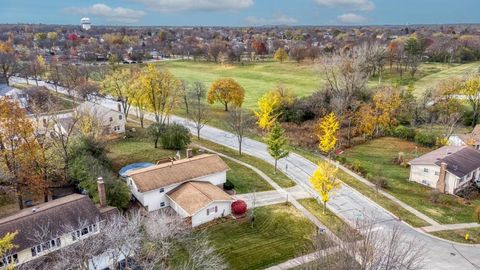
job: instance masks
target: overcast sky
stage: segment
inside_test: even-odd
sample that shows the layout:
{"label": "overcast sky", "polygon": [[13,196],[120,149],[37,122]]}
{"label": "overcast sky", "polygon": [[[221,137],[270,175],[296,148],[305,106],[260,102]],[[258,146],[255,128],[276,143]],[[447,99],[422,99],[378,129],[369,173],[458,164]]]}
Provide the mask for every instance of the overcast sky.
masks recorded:
{"label": "overcast sky", "polygon": [[480,23],[480,0],[321,0],[93,0],[85,0],[79,1],[69,0],[0,0],[0,23],[35,23],[58,24],[79,24],[80,17],[91,17],[92,24],[113,25],[194,25],[235,26],[258,25],[311,25],[380,24],[394,24],[398,25],[411,24],[479,23]]}

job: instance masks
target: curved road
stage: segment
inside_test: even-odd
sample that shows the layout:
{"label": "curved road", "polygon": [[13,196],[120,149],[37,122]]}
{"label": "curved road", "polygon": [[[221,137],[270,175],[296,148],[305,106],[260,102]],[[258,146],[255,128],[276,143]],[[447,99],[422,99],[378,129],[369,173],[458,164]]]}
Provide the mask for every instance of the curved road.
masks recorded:
{"label": "curved road", "polygon": [[[424,233],[418,231],[405,223],[398,220],[383,208],[352,188],[343,185],[340,189],[328,204],[328,208],[336,214],[353,223],[358,219],[364,217],[375,218],[377,224],[375,227],[381,230],[390,230],[395,226],[399,226],[409,238],[417,241],[425,247],[426,257],[425,265],[426,269],[457,269],[459,270],[480,269],[480,247],[471,246],[459,244],[455,244],[432,237]],[[292,153],[288,158],[283,159],[278,162],[278,168],[298,184],[303,187],[309,192],[315,194],[308,180],[310,176],[316,168],[316,165],[300,155]],[[201,131],[201,137],[216,143],[235,149],[239,146],[235,134],[209,126],[205,126]],[[259,158],[268,162],[274,164],[273,158],[269,155],[265,144],[245,137],[242,147],[243,153]],[[195,133],[193,125],[187,120],[183,118],[172,116],[171,121],[187,126]],[[100,99],[101,104],[116,110],[117,108],[117,103],[107,99]],[[42,82],[38,83],[51,89],[55,89],[52,85]],[[66,90],[60,87],[58,91],[67,94]],[[147,119],[154,120],[153,115],[146,115]],[[12,81],[21,81],[22,79],[16,78]]]}

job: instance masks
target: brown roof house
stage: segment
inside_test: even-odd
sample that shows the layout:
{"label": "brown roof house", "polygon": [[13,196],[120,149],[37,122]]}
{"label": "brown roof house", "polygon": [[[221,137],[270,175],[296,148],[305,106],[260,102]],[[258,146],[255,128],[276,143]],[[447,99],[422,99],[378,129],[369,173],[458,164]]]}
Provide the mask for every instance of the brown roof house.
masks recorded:
{"label": "brown roof house", "polygon": [[226,181],[226,173],[229,169],[228,165],[217,155],[209,154],[205,154],[193,157],[160,164],[140,169],[129,171],[126,174],[126,181],[132,193],[140,203],[149,211],[153,211],[167,207],[171,207],[175,211],[184,218],[189,218],[193,227],[210,221],[216,218],[230,215],[233,198],[217,186],[223,185]]}
{"label": "brown roof house", "polygon": [[444,146],[408,162],[410,166],[410,181],[414,181],[437,189],[441,192],[453,194],[460,188],[468,183],[475,182],[477,185],[480,181],[480,151],[470,146]]}
{"label": "brown roof house", "polygon": [[[116,208],[106,206],[105,188],[103,181],[99,181],[100,204],[97,208],[88,196],[79,194],[73,194],[28,208],[22,210],[10,216],[0,219],[0,238],[8,233],[19,232],[12,242],[17,246],[8,252],[3,258],[0,258],[0,269],[2,269],[7,265],[13,264],[18,266],[23,264],[30,263],[49,253],[54,252],[64,247],[74,244],[79,239],[89,237],[98,233],[101,229],[101,222],[105,216],[109,216],[113,212],[117,212]],[[103,258],[91,258],[97,261],[102,261],[106,263],[103,268],[108,267],[108,261]]]}
{"label": "brown roof house", "polygon": [[448,143],[452,146],[465,146],[469,145],[472,146],[477,149],[480,149],[480,124],[476,125],[472,132],[467,134],[459,134],[450,136]]}

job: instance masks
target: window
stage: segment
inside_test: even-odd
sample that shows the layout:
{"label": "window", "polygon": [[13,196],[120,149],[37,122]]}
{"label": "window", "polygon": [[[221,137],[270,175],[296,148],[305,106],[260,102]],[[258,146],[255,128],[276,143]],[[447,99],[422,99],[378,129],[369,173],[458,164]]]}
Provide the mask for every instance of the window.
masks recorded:
{"label": "window", "polygon": [[72,239],[74,241],[76,241],[78,239],[83,238],[91,234],[98,232],[98,228],[97,224],[93,224],[75,231],[71,233]]}
{"label": "window", "polygon": [[165,202],[161,202],[160,205],[160,207],[165,207]]}
{"label": "window", "polygon": [[31,248],[31,251],[32,257],[38,256],[40,254],[60,247],[61,246],[61,242],[60,238],[56,238],[45,242],[35,246]]}
{"label": "window", "polygon": [[213,213],[216,213],[218,210],[217,206],[212,207],[208,208],[207,209],[207,215],[209,215]]}
{"label": "window", "polygon": [[428,182],[426,180],[422,180],[422,184],[427,185],[428,185]]}
{"label": "window", "polygon": [[18,256],[17,254],[13,254],[3,257],[0,261],[0,267],[2,267],[10,264],[14,264],[18,263]]}
{"label": "window", "polygon": [[424,172],[427,173],[429,172],[428,168],[424,168]]}
{"label": "window", "polygon": [[123,116],[121,115],[119,115],[119,120],[122,120],[123,118]]}
{"label": "window", "polygon": [[109,121],[112,122],[113,120],[112,116],[111,118],[110,116]]}
{"label": "window", "polygon": [[159,191],[161,193],[163,193],[164,192],[164,188],[160,188]]}
{"label": "window", "polygon": [[438,176],[439,174],[439,172],[437,171],[435,171],[435,175]]}

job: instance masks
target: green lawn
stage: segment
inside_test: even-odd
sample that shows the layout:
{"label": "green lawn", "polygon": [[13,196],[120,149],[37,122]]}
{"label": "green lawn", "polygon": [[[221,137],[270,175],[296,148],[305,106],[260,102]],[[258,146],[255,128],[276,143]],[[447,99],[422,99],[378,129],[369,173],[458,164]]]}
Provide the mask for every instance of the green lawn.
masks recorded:
{"label": "green lawn", "polygon": [[382,176],[388,181],[388,188],[385,190],[402,201],[441,223],[462,223],[474,221],[473,214],[474,208],[480,204],[480,200],[472,201],[472,205],[464,205],[458,198],[448,195],[441,195],[438,203],[431,203],[430,196],[432,189],[416,183],[408,181],[409,175],[409,168],[398,165],[394,162],[399,152],[403,152],[407,161],[431,150],[418,146],[414,143],[394,138],[386,137],[373,140],[364,144],[346,150],[343,155],[347,160],[347,164],[359,163],[366,170],[367,174],[370,178]]}
{"label": "green lawn", "polygon": [[228,164],[228,166],[232,169],[227,172],[227,179],[234,184],[236,193],[238,194],[256,192],[267,191],[273,189],[268,182],[267,182],[251,169],[244,166],[240,164],[225,158],[222,159]]}
{"label": "green lawn", "polygon": [[196,62],[190,61],[167,61],[158,63],[160,67],[166,68],[179,78],[189,81],[200,81],[205,83],[207,87],[215,80],[222,77],[232,77],[244,87],[246,92],[244,107],[248,109],[255,108],[258,100],[263,94],[272,89],[279,84],[282,84],[293,91],[297,96],[305,96],[310,94],[320,88],[322,82],[319,78],[318,73],[312,65],[308,64],[303,64],[299,65],[292,62],[282,63],[270,61],[240,64],[236,64],[224,66],[210,62],[200,61]]}
{"label": "green lawn", "polygon": [[355,230],[346,223],[340,218],[330,211],[327,208],[324,215],[323,210],[323,206],[318,203],[318,201],[312,198],[299,200],[297,201],[301,204],[311,213],[315,216],[339,238],[345,241],[354,241],[360,239],[361,235],[355,232]]}
{"label": "green lawn", "polygon": [[248,218],[241,220],[235,220],[212,226],[208,228],[209,237],[214,247],[225,259],[229,264],[229,269],[244,270],[262,269],[271,266],[312,251],[313,247],[312,238],[316,231],[315,226],[298,212],[293,206],[283,204],[268,206],[256,208],[255,213],[255,223],[253,229]]}
{"label": "green lawn", "polygon": [[[357,180],[355,178],[340,170],[337,175],[339,179],[343,182],[386,209],[398,217],[411,225],[415,227],[419,227],[428,226],[429,224],[408,211],[386,197],[378,193],[372,188]],[[304,157],[315,163],[323,160],[311,152],[299,149],[294,150]]]}
{"label": "green lawn", "polygon": [[198,140],[194,137],[193,142],[210,149],[227,155],[234,158],[249,164],[257,168],[263,172],[267,175],[274,181],[282,187],[285,188],[291,187],[295,185],[293,181],[280,171],[277,171],[277,173],[274,173],[274,166],[262,160],[252,156],[245,154],[239,155],[237,151],[232,149],[203,139]]}
{"label": "green lawn", "polygon": [[[480,244],[480,228],[476,227],[478,228],[463,229],[457,230],[452,230],[433,232],[431,234],[442,238],[456,242],[462,243],[473,244]],[[469,240],[466,240],[465,236],[466,236],[467,232],[469,235]]]}
{"label": "green lawn", "polygon": [[422,66],[429,66],[436,65],[440,67],[440,71],[432,73],[418,80],[415,84],[415,93],[418,97],[426,90],[433,87],[440,81],[449,78],[458,78],[463,76],[469,73],[477,71],[480,67],[480,62],[472,62],[474,63],[446,65],[435,63],[427,63]]}
{"label": "green lawn", "polygon": [[[295,94],[301,97],[306,96],[322,88],[325,82],[322,77],[316,66],[309,63],[300,64],[290,61],[282,64],[275,61],[264,61],[252,63],[223,65],[202,61],[167,61],[156,64],[159,66],[168,69],[177,77],[188,81],[199,81],[203,82],[208,86],[215,80],[221,77],[231,77],[238,81],[246,90],[244,108],[248,109],[252,109],[256,108],[258,99],[266,92],[279,84],[281,84],[292,90]],[[380,82],[379,78],[375,77],[370,80],[369,86],[373,88],[384,85],[390,85],[393,83],[402,85],[415,84],[415,93],[418,97],[427,89],[435,86],[438,81],[451,77],[457,77],[469,72],[473,71],[480,66],[479,62],[463,64],[424,63],[420,66],[415,78],[411,78],[407,71],[402,78],[394,72],[390,72],[387,66]]]}
{"label": "green lawn", "polygon": [[[117,140],[109,142],[106,146],[107,157],[111,161],[113,169],[117,171],[124,166],[132,163],[141,162],[149,162],[154,163],[160,159],[168,157],[175,157],[176,151],[159,148],[154,148],[154,143],[147,135],[145,129],[140,128],[138,125],[129,123],[127,126],[126,138],[117,139]],[[129,131],[132,127],[137,131],[134,132]]]}

